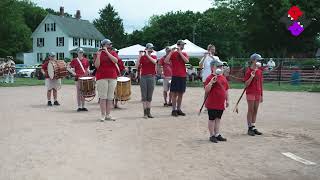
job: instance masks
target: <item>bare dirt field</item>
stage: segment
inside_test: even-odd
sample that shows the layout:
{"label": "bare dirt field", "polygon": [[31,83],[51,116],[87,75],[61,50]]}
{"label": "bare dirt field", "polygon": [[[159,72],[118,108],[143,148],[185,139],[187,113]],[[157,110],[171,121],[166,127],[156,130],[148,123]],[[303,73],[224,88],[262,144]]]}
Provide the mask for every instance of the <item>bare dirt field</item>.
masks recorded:
{"label": "bare dirt field", "polygon": [[[232,112],[236,99],[240,96],[241,90],[231,90],[231,108],[226,110],[223,116],[221,132],[229,141],[216,144],[208,142],[207,121],[207,115],[205,111],[198,117],[197,112],[203,100],[203,88],[188,88],[183,103],[183,110],[187,113],[186,117],[174,118],[170,116],[171,108],[163,108],[162,89],[159,85],[155,91],[152,111],[155,119],[143,119],[142,107],[140,101],[140,91],[138,86],[132,86],[132,99],[119,110],[113,110],[112,115],[118,119],[114,122],[98,122],[99,114],[99,108],[96,99],[87,105],[89,112],[76,113],[75,86],[65,85],[59,90],[61,107],[46,107],[45,87],[40,86],[9,88],[0,88],[0,180],[221,180],[228,179],[243,180],[250,179],[287,180],[315,180],[320,178],[320,93],[264,92],[264,102],[261,106],[256,126],[265,134],[261,136],[249,137],[246,133],[246,101],[241,102],[238,115]],[[317,164],[307,165],[284,156],[283,152],[290,152],[305,159]]]}

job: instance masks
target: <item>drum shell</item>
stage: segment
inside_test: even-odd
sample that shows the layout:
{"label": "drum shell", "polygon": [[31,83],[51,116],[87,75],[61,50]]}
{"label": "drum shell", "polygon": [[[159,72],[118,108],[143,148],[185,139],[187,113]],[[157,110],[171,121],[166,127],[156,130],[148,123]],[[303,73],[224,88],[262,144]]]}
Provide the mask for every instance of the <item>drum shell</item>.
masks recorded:
{"label": "drum shell", "polygon": [[120,101],[126,101],[130,100],[131,92],[131,81],[130,79],[127,81],[119,81],[118,79],[117,84],[115,91],[115,98]]}
{"label": "drum shell", "polygon": [[79,83],[79,87],[81,95],[82,96],[85,98],[95,97],[96,93],[95,92],[95,82],[94,78],[86,79],[79,78],[78,83]]}
{"label": "drum shell", "polygon": [[[51,64],[53,68],[53,72],[49,72],[49,66],[48,68],[48,72],[50,79],[58,79],[66,77],[68,75],[67,66],[66,68],[66,63],[62,60],[58,60],[54,61],[49,61],[49,64]],[[54,74],[52,75],[50,77],[50,74]]]}

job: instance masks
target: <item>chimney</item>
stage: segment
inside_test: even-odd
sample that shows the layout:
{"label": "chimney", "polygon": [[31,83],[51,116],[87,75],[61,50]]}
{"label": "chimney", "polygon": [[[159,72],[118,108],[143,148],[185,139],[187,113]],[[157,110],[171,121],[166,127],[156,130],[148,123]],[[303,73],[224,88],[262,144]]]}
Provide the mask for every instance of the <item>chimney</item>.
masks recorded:
{"label": "chimney", "polygon": [[77,20],[81,19],[81,17],[80,10],[77,10],[76,13],[75,17],[77,18],[75,19],[79,19]]}
{"label": "chimney", "polygon": [[61,6],[60,9],[60,14],[59,15],[63,17],[64,15],[64,7]]}

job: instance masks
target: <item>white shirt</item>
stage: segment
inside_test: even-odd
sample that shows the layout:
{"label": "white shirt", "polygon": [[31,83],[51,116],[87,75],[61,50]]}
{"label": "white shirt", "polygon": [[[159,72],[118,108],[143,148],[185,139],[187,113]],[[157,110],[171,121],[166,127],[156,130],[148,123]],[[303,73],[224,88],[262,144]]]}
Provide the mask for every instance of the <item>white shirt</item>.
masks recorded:
{"label": "white shirt", "polygon": [[213,56],[213,58],[210,56],[206,56],[206,57],[203,62],[203,68],[201,76],[202,76],[202,81],[205,82],[207,78],[211,73],[211,68],[210,64],[213,60],[217,60],[220,61],[219,57],[217,56]]}
{"label": "white shirt", "polygon": [[274,61],[273,60],[269,60],[267,64],[269,68],[270,67],[272,68],[276,66]]}

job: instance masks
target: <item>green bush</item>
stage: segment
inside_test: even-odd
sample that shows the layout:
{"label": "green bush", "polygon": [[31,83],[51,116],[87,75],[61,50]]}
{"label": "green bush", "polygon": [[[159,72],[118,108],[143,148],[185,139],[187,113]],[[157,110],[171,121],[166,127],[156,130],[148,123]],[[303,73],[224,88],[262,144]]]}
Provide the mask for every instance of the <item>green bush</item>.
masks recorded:
{"label": "green bush", "polygon": [[198,58],[191,57],[190,59],[189,57],[189,64],[191,64],[193,66],[199,66],[200,59]]}
{"label": "green bush", "polygon": [[23,64],[24,62],[23,61],[19,59],[16,59],[14,60],[15,64]]}
{"label": "green bush", "polygon": [[69,58],[64,58],[64,61],[67,62],[71,62],[71,59]]}

